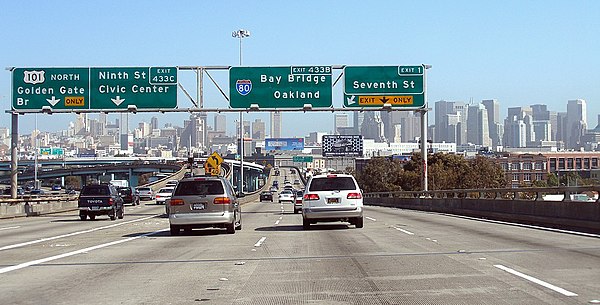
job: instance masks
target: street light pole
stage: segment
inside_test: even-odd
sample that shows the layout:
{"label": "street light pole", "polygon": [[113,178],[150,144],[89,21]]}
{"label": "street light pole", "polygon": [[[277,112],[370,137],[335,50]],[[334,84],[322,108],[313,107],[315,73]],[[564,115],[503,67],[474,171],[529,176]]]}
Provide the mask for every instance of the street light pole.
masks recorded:
{"label": "street light pole", "polygon": [[[238,190],[238,194],[243,194],[244,190],[243,189],[243,173],[244,151],[244,142],[243,119],[243,111],[239,111],[239,122],[240,126],[239,135],[240,142],[238,150],[240,154],[240,174]],[[250,36],[250,32],[243,29],[232,32],[232,37],[239,39],[239,65],[242,66],[242,42],[243,38],[246,38]]]}
{"label": "street light pole", "polygon": [[38,115],[36,112],[35,117],[35,126],[34,153],[34,188],[36,189],[40,188],[38,186],[38,149]]}

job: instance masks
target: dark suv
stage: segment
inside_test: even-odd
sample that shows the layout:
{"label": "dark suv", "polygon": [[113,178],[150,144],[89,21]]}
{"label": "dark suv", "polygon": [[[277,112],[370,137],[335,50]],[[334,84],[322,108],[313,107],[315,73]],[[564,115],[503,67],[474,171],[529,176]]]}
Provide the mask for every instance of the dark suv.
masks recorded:
{"label": "dark suv", "polygon": [[99,185],[88,185],[83,188],[80,193],[78,202],[79,214],[81,220],[86,220],[87,216],[93,221],[97,215],[108,215],[112,221],[117,218],[122,219],[124,216],[124,207],[123,200],[117,189],[113,185],[105,184]]}
{"label": "dark suv", "polygon": [[131,203],[133,205],[139,205],[139,196],[135,195],[131,187],[120,187],[119,186],[118,191],[125,204]]}

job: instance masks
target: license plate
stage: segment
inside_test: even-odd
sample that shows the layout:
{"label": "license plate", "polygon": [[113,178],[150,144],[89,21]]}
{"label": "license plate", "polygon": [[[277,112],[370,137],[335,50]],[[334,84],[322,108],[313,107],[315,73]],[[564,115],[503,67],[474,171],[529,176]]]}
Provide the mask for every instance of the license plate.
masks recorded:
{"label": "license plate", "polygon": [[92,210],[99,210],[99,206],[92,206]]}
{"label": "license plate", "polygon": [[203,203],[195,203],[192,205],[192,209],[195,210],[201,210],[205,209],[205,204]]}
{"label": "license plate", "polygon": [[327,198],[327,202],[328,204],[332,204],[339,203],[340,202],[340,198]]}

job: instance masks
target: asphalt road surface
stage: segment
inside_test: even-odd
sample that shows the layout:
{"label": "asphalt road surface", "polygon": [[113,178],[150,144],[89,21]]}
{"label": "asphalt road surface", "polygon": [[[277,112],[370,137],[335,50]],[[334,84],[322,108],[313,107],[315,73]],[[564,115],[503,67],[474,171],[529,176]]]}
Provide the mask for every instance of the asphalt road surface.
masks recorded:
{"label": "asphalt road surface", "polygon": [[124,220],[111,221],[106,217],[98,217],[96,221],[80,221],[76,212],[25,218],[0,220],[0,304],[591,304],[600,303],[600,238],[476,220],[460,217],[378,207],[366,207],[364,229],[340,223],[316,224],[307,231],[302,230],[302,216],[294,213],[292,204],[265,203],[253,202],[243,205],[243,229],[231,236],[218,229],[195,230],[175,237],[168,234],[168,219],[161,217],[165,207],[144,201],[141,206],[127,206]]}

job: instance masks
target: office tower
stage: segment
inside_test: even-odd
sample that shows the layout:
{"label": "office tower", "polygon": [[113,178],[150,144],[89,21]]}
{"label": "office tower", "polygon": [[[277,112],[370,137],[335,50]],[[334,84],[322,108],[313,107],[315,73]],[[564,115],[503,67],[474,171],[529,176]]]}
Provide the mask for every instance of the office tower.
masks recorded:
{"label": "office tower", "polygon": [[344,128],[349,127],[348,117],[348,113],[343,113],[339,114],[335,114],[334,117],[334,133],[337,134],[342,134],[342,133],[339,128]]}
{"label": "office tower", "polygon": [[364,112],[356,111],[354,111],[353,118],[353,123],[354,131],[356,135],[359,135],[361,131],[361,127],[363,123],[364,119]]}
{"label": "office tower", "polygon": [[252,139],[255,140],[264,140],[266,131],[265,124],[261,119],[255,119],[255,120],[252,124]]}
{"label": "office tower", "polygon": [[151,118],[150,127],[152,130],[157,129],[159,128],[158,123],[158,119],[157,117],[153,117]]}
{"label": "office tower", "polygon": [[191,150],[197,149],[202,149],[206,144],[202,142],[205,131],[203,130],[204,126],[202,119],[199,115],[195,114],[191,114],[189,120],[184,120],[184,128],[181,134],[181,141],[180,139],[181,146],[186,147]]}
{"label": "office tower", "polygon": [[227,124],[226,116],[223,114],[215,114],[214,119],[214,131],[226,133],[226,122]]}
{"label": "office tower", "polygon": [[[508,108],[508,114],[506,118],[505,117],[503,140],[503,145],[507,147],[526,147],[528,138],[531,140],[531,133],[528,134],[527,130],[532,130],[532,126],[526,126],[526,121],[524,120],[526,116],[530,116],[532,119],[532,108],[529,106],[525,106],[521,107],[512,107]],[[528,119],[527,122],[531,122],[532,120]]]}
{"label": "office tower", "polygon": [[281,138],[282,121],[281,114],[281,113],[276,111],[270,113],[270,137],[273,138]]}
{"label": "office tower", "polygon": [[381,120],[380,114],[373,111],[366,111],[365,114],[360,134],[363,135],[364,139],[372,139],[376,142],[384,142],[385,140],[384,135],[383,124]]}
{"label": "office tower", "polygon": [[490,136],[492,143],[492,147],[496,147],[502,145],[502,138],[500,137],[502,125],[500,120],[500,116],[499,103],[496,99],[491,99],[489,100],[483,100],[482,103],[487,111],[489,136]]}
{"label": "office tower", "polygon": [[531,106],[532,111],[532,115],[533,135],[533,141],[539,142],[540,141],[550,141],[552,138],[551,131],[552,133],[552,125],[550,119],[550,111],[547,110],[547,105],[540,104],[536,104]]}
{"label": "office tower", "polygon": [[583,143],[581,143],[581,136],[586,132],[587,126],[587,117],[586,104],[585,100],[579,99],[574,100],[569,100],[567,106],[567,115],[566,124],[567,132],[566,130],[567,139],[566,146],[570,149],[577,149],[582,147]]}
{"label": "office tower", "polygon": [[467,131],[467,138],[468,142],[485,147],[492,147],[492,142],[489,133],[488,112],[485,106],[481,104],[477,104],[475,105],[469,105],[468,108]]}
{"label": "office tower", "polygon": [[100,127],[99,125],[98,129],[99,127],[99,135],[105,135],[106,133],[106,127],[108,123],[107,118],[108,115],[105,113],[100,113],[98,119]]}
{"label": "office tower", "polygon": [[244,138],[251,138],[251,125],[250,121],[243,120],[243,134]]}
{"label": "office tower", "polygon": [[151,128],[151,124],[149,124],[145,122],[140,122],[138,125],[139,130],[142,137],[146,137],[150,135],[152,130]]}
{"label": "office tower", "polygon": [[[442,100],[435,103],[435,129],[436,131],[434,139],[435,142],[455,142],[449,139],[456,139],[457,145],[466,144],[467,136],[467,130],[466,126],[468,115],[468,108],[466,104],[462,102],[449,102]],[[449,128],[449,120],[455,121],[454,128]]]}

